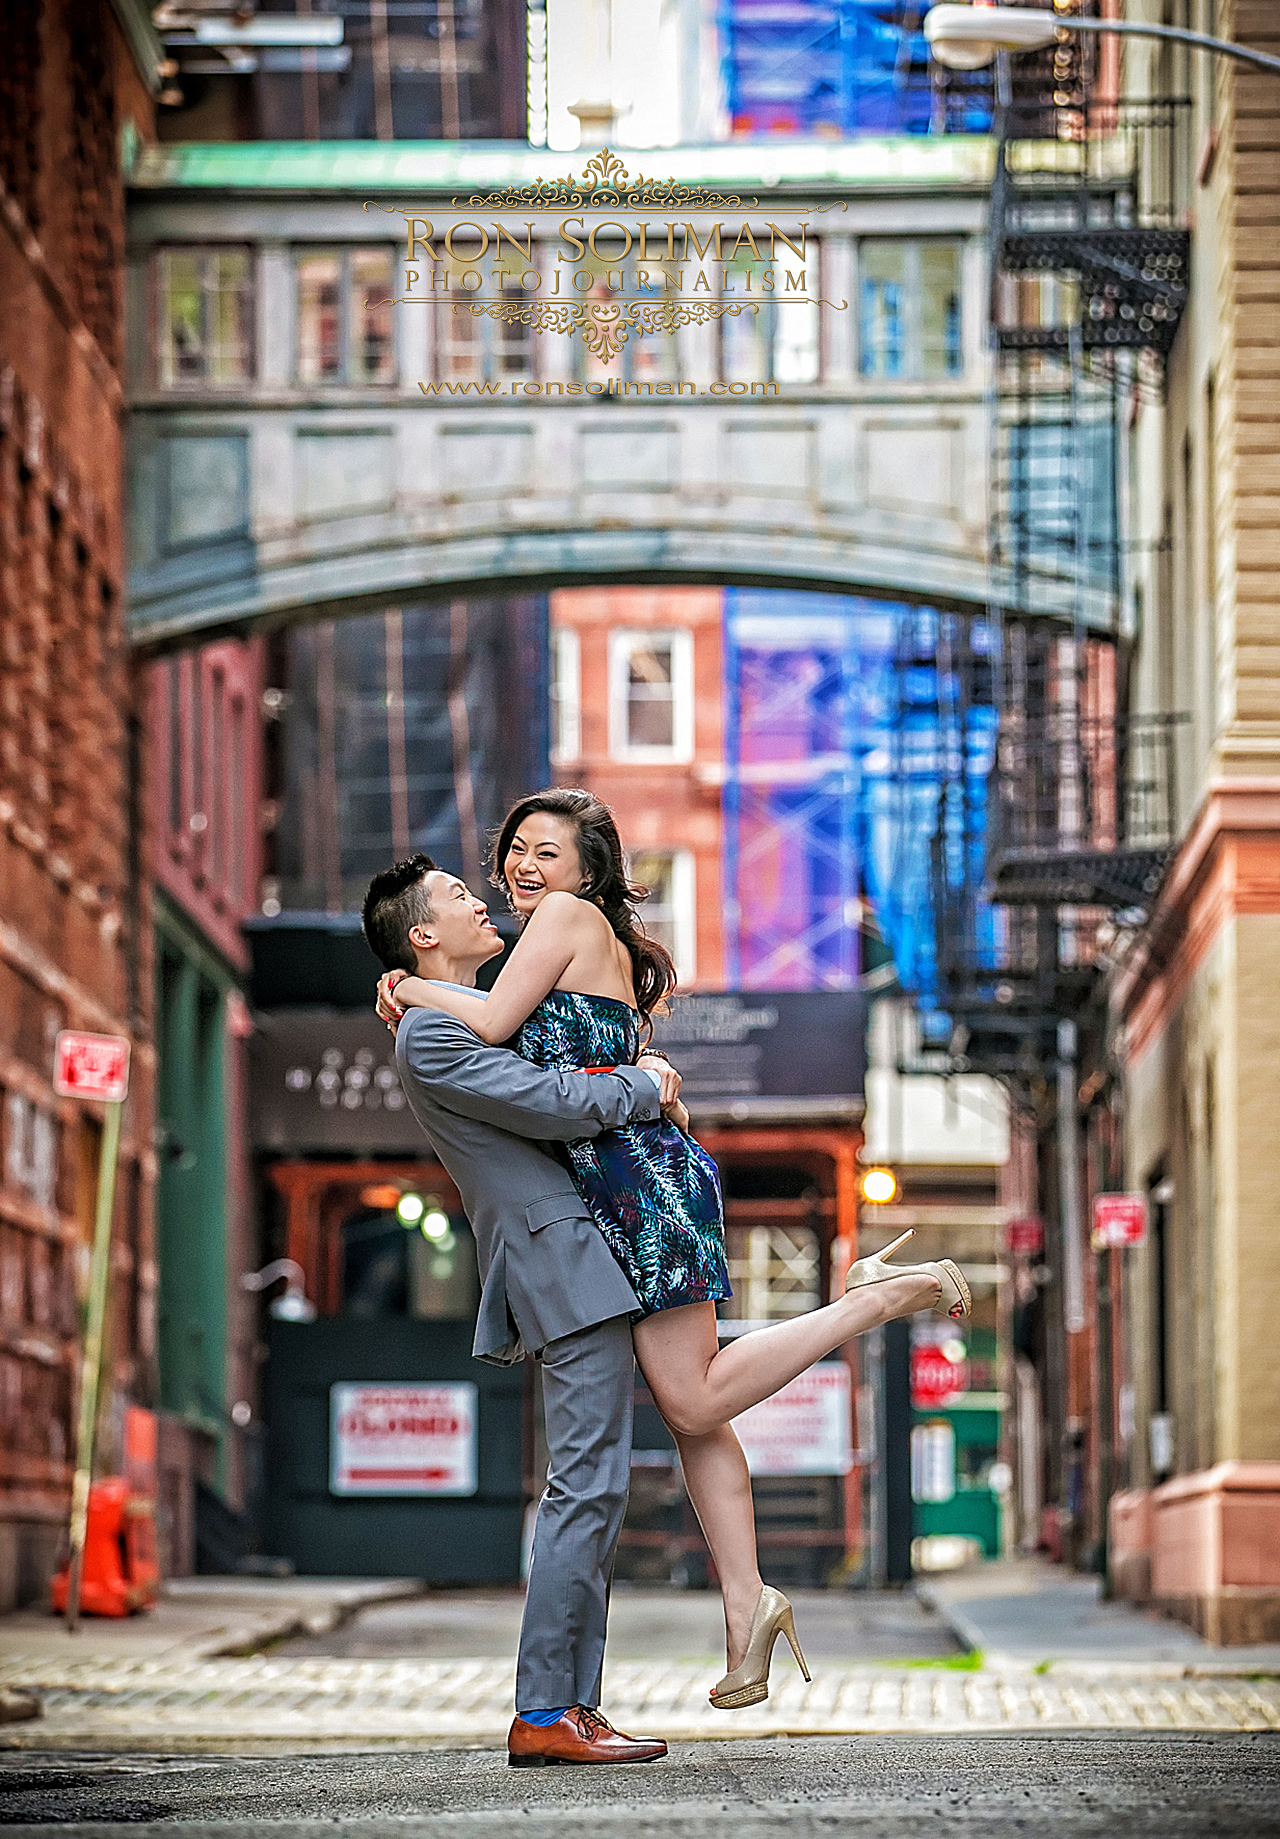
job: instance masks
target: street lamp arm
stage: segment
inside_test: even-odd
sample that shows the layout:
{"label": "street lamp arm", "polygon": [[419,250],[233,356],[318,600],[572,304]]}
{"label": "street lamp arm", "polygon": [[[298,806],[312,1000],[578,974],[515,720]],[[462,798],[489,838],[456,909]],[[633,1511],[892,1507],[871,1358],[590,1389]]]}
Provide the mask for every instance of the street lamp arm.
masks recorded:
{"label": "street lamp arm", "polygon": [[1280,73],[1280,57],[1256,51],[1238,44],[1179,27],[1110,20],[1100,20],[1072,17],[1055,19],[1055,26],[1075,31],[1127,35],[1184,43],[1193,47],[1233,58],[1276,73]]}
{"label": "street lamp arm", "polygon": [[951,3],[933,5],[924,18],[924,32],[937,61],[957,68],[974,69],[992,61],[1000,50],[1015,53],[1042,50],[1057,42],[1063,32],[1121,35],[1180,43],[1240,61],[1280,75],[1280,58],[1185,28],[1140,22],[1058,15],[1032,8],[959,4]]}

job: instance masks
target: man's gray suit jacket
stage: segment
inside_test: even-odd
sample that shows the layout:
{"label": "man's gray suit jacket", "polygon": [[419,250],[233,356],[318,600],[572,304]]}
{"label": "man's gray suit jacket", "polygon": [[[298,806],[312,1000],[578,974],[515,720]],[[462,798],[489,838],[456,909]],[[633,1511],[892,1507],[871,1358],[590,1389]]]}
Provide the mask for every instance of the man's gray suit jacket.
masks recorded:
{"label": "man's gray suit jacket", "polygon": [[638,1299],[561,1164],[535,1141],[580,1139],[631,1123],[658,1121],[661,1105],[655,1081],[640,1069],[625,1065],[610,1073],[544,1072],[505,1048],[486,1045],[463,1023],[438,1011],[414,1008],[400,1022],[396,1044],[397,1065],[409,1104],[460,1195],[477,1243],[482,1292],[472,1354],[496,1364],[509,1364],[553,1340],[639,1309]]}

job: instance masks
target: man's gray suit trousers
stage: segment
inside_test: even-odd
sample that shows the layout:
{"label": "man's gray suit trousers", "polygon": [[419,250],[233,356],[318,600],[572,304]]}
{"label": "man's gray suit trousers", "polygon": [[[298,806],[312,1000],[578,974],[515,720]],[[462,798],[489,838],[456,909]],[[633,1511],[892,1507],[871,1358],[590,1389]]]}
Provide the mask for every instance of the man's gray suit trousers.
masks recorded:
{"label": "man's gray suit trousers", "polygon": [[538,1509],[517,1666],[516,1703],[518,1711],[599,1705],[610,1577],[628,1494],[633,1412],[634,1358],[629,1318],[620,1316],[549,1342],[540,1352],[549,1461],[546,1490]]}

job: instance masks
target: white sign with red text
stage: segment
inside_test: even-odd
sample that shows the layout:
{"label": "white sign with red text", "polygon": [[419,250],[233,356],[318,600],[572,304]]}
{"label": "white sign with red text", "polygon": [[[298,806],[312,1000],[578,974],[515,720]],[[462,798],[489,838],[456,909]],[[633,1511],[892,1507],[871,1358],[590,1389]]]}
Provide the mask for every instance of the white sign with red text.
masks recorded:
{"label": "white sign with red text", "polygon": [[404,1495],[471,1496],[477,1492],[478,1411],[476,1386],[473,1382],[409,1383],[336,1382],[331,1389],[330,1492],[337,1495]]}
{"label": "white sign with red text", "polygon": [[844,1475],[852,1466],[850,1371],[844,1361],[817,1364],[772,1396],[732,1420],[753,1476],[796,1475]]}
{"label": "white sign with red text", "polygon": [[130,1055],[130,1040],[122,1038],[64,1030],[58,1033],[55,1043],[54,1088],[59,1096],[92,1099],[104,1102],[122,1102],[127,1093]]}
{"label": "white sign with red text", "polygon": [[1094,1198],[1092,1244],[1093,1250],[1136,1248],[1145,1244],[1148,1224],[1148,1201],[1145,1192],[1100,1194]]}

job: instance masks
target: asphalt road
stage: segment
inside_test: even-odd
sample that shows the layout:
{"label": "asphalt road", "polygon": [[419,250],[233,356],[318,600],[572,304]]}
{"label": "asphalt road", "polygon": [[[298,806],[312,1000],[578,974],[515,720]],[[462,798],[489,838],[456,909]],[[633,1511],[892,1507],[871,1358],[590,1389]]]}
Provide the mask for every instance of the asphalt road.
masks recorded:
{"label": "asphalt road", "polygon": [[168,1833],[177,1824],[186,1839],[333,1839],[335,1828],[358,1839],[417,1839],[417,1835],[458,1835],[460,1839],[519,1834],[522,1839],[753,1839],[780,1834],[787,1839],[909,1839],[931,1832],[971,1839],[1077,1839],[1280,1835],[1280,1735],[1041,1736],[976,1737],[877,1737],[708,1743],[680,1746],[659,1763],[633,1767],[511,1772],[493,1751],[433,1751],[284,1758],[6,1757],[0,1760],[0,1823],[15,1834],[59,1825],[91,1839]]}

